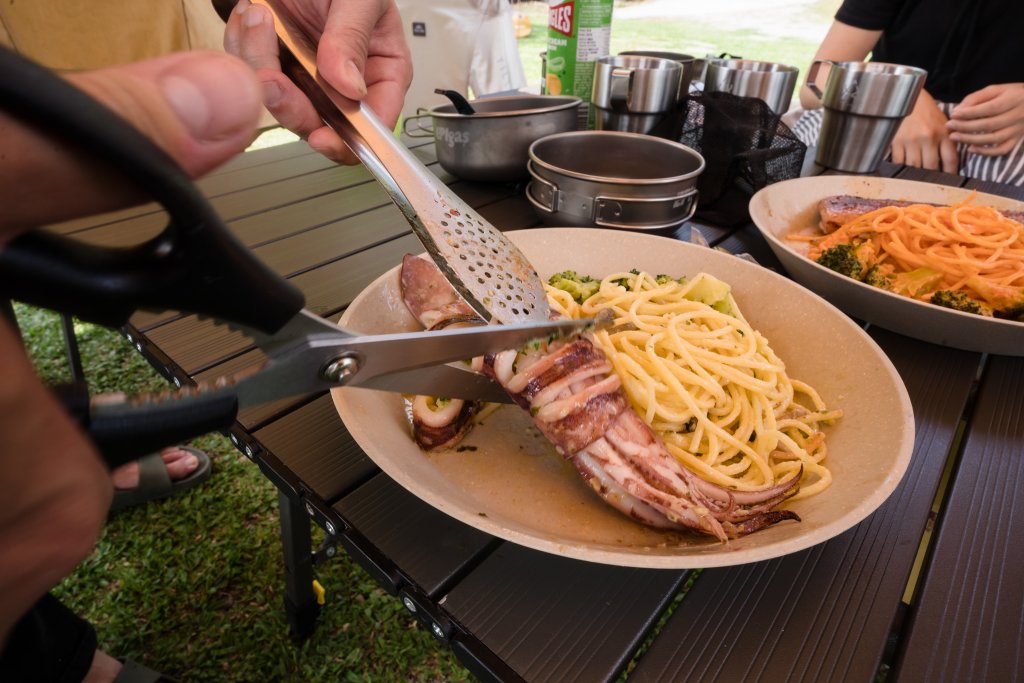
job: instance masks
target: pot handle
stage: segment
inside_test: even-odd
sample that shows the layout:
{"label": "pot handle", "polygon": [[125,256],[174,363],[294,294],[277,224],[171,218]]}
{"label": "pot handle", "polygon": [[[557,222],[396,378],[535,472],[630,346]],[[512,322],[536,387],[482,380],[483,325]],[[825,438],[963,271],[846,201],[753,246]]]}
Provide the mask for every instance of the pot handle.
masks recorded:
{"label": "pot handle", "polygon": [[[420,121],[431,116],[426,108],[418,108],[416,115],[404,118],[402,122],[402,132],[407,136],[413,138],[423,138],[434,137],[433,127],[428,128],[420,124]],[[411,121],[416,121],[416,127],[410,130],[409,125]]]}
{"label": "pot handle", "polygon": [[[535,171],[532,160],[528,160],[527,164],[528,170],[531,176],[531,182],[527,185],[526,192],[527,199],[537,208],[549,214],[556,212],[560,192],[558,186],[545,179],[540,177]],[[542,187],[545,198],[550,197],[550,201],[544,201],[540,198],[536,197],[532,190],[535,182]]]}
{"label": "pot handle", "polygon": [[806,82],[807,87],[819,100],[823,99],[823,93],[817,84],[817,76],[822,64],[828,64],[830,67],[835,65],[834,60],[814,60],[808,72]]}
{"label": "pot handle", "polygon": [[[632,229],[657,229],[673,227],[691,219],[697,207],[698,190],[694,186],[682,194],[666,198],[638,198],[601,195],[595,197],[594,224],[601,227]],[[649,208],[657,208],[662,205],[666,205],[673,210],[683,206],[685,215],[665,223],[640,225],[636,222],[625,222],[613,220],[628,216],[630,206]]]}

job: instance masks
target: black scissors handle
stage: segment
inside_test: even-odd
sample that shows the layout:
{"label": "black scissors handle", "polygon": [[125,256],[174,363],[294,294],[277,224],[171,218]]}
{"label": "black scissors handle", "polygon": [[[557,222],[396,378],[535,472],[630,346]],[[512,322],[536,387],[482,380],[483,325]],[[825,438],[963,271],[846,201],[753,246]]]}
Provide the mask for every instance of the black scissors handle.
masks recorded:
{"label": "black scissors handle", "polygon": [[[0,296],[67,313],[105,326],[120,327],[138,309],[174,309],[241,324],[273,335],[305,305],[302,293],[259,261],[234,237],[181,168],[171,158],[122,118],[51,72],[0,47],[0,108],[33,129],[122,173],[127,180],[161,204],[171,219],[158,236],[130,248],[104,248],[49,232],[31,230],[0,248]],[[113,416],[92,414],[88,392],[79,386],[75,392],[60,392],[66,409],[80,422],[112,468],[153,450],[219,429],[228,429],[236,418],[238,403],[233,395],[216,395],[186,402],[172,401]]]}
{"label": "black scissors handle", "polygon": [[270,334],[278,330],[304,306],[303,293],[261,263],[228,229],[178,164],[124,119],[53,73],[5,49],[0,49],[0,108],[27,125],[122,172],[126,180],[156,200],[170,215],[169,223],[159,235],[129,248],[100,247],[50,232],[29,231],[0,249],[0,292],[9,298],[74,315],[82,319],[118,328],[138,309],[175,310],[201,314],[250,326]]}

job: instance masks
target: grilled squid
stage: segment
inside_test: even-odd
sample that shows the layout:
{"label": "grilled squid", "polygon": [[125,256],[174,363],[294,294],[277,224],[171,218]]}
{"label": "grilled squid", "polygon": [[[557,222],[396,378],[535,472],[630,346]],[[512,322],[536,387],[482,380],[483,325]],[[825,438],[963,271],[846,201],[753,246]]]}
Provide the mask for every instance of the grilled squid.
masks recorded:
{"label": "grilled squid", "polygon": [[[609,359],[586,335],[486,356],[480,370],[497,381],[520,407],[528,411],[539,430],[553,443],[561,456],[571,461],[585,482],[606,502],[636,520],[656,528],[697,531],[723,540],[739,537],[784,520],[800,520],[794,511],[773,509],[798,491],[800,474],[775,486],[754,492],[731,490],[704,480],[684,467],[669,453],[656,434],[631,407]],[[432,263],[406,256],[402,271],[402,286],[407,305],[419,320],[433,317],[436,321],[472,313]],[[456,417],[450,404],[432,414],[439,426]]]}
{"label": "grilled squid", "polygon": [[800,520],[793,511],[772,509],[798,490],[799,476],[757,492],[732,491],[702,479],[681,465],[666,449],[655,433],[629,405],[619,379],[606,355],[585,336],[523,352],[513,350],[487,357],[483,370],[506,389],[516,404],[529,411],[537,427],[555,446],[557,451],[572,462],[585,481],[607,502],[632,518],[656,528],[696,530],[724,540],[745,535],[785,519]]}
{"label": "grilled squid", "polygon": [[[403,260],[400,278],[400,289],[403,301],[410,312],[427,330],[439,330],[451,326],[477,325],[485,323],[454,290],[433,263],[411,255],[406,255]],[[415,396],[411,403],[413,438],[424,451],[440,450],[453,447],[468,433],[481,406],[479,402],[443,397]],[[473,370],[481,371],[483,358],[473,360]]]}

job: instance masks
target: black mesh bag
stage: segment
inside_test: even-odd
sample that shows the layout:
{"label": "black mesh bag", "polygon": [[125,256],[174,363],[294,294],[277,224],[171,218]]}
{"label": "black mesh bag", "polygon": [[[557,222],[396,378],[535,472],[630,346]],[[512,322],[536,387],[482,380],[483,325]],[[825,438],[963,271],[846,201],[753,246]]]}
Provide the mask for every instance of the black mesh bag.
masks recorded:
{"label": "black mesh bag", "polygon": [[650,134],[675,140],[694,149],[704,157],[706,166],[697,183],[699,199],[695,218],[714,224],[730,226],[750,221],[748,208],[749,198],[761,188],[779,181],[799,177],[807,148],[762,100],[715,92],[694,94],[680,104],[674,117],[667,118]]}

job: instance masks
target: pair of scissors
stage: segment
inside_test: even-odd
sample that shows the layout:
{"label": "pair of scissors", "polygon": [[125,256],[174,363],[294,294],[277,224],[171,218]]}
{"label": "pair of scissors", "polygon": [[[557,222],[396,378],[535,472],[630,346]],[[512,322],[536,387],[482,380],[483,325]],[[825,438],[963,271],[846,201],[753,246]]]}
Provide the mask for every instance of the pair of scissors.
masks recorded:
{"label": "pair of scissors", "polygon": [[111,468],[163,447],[209,432],[231,428],[240,409],[287,397],[308,394],[346,385],[460,398],[507,402],[507,394],[485,377],[443,364],[521,346],[532,340],[568,335],[587,327],[592,321],[570,320],[366,336],[339,327],[304,308],[304,294],[267,267],[233,236],[186,174],[169,156],[119,116],[51,72],[5,49],[0,49],[0,107],[22,122],[115,169],[163,206],[171,218],[158,236],[128,248],[100,247],[44,230],[28,231],[0,249],[0,295],[117,329],[139,310],[175,310],[207,317],[247,334],[267,357],[254,372],[164,394],[127,398],[74,394],[64,403],[93,439]]}

